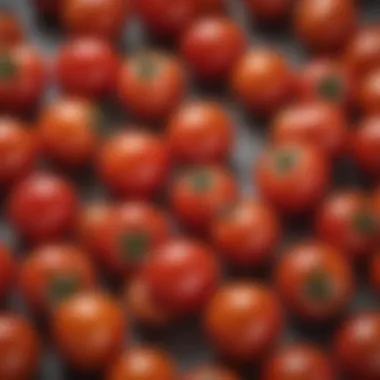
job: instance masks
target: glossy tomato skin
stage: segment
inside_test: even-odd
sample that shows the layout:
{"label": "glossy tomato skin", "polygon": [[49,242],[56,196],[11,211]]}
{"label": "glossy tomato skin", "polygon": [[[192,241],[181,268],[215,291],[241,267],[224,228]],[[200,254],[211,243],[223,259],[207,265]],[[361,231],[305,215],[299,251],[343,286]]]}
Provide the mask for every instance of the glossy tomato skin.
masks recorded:
{"label": "glossy tomato skin", "polygon": [[196,0],[196,5],[197,15],[203,17],[201,16],[218,15],[223,15],[226,13],[227,9],[226,1],[224,0]]}
{"label": "glossy tomato skin", "polygon": [[322,243],[316,242],[311,242],[294,246],[288,251],[280,262],[276,270],[275,277],[276,287],[284,302],[296,316],[307,321],[323,322],[327,320],[335,317],[343,312],[352,298],[354,291],[354,276],[349,262],[343,252]]}
{"label": "glossy tomato skin", "polygon": [[13,13],[2,10],[0,16],[0,46],[8,48],[16,45],[21,43],[24,39],[24,33],[19,19]]}
{"label": "glossy tomato skin", "polygon": [[294,0],[244,0],[248,8],[251,12],[254,17],[259,21],[263,23],[270,24],[280,21],[284,19],[289,15],[290,15],[293,7]]}
{"label": "glossy tomato skin", "polygon": [[16,276],[16,264],[11,252],[7,246],[2,242],[0,240],[0,301],[4,300],[7,295],[11,289],[14,280]]}
{"label": "glossy tomato skin", "polygon": [[169,145],[174,159],[185,164],[214,164],[226,162],[233,148],[235,135],[233,122],[229,114],[219,105],[213,102],[202,102],[198,101],[182,105],[170,118],[167,130]]}
{"label": "glossy tomato skin", "polygon": [[209,364],[211,365],[205,365],[190,371],[184,375],[184,377],[180,380],[202,380],[206,379],[229,380],[240,380],[240,377],[233,371],[221,366],[215,365]]}
{"label": "glossy tomato skin", "polygon": [[358,87],[358,104],[360,109],[364,114],[371,115],[375,115],[380,113],[380,68],[376,68],[364,76]]}
{"label": "glossy tomato skin", "polygon": [[370,263],[370,277],[373,288],[376,293],[380,294],[380,252],[376,252],[373,257]]}
{"label": "glossy tomato skin", "polygon": [[244,32],[239,25],[227,18],[226,17],[209,17],[201,18],[193,23],[185,33],[181,41],[180,48],[182,56],[197,77],[204,80],[209,81],[223,80],[228,78],[235,65],[247,49],[248,42]]}
{"label": "glossy tomato skin", "polygon": [[27,177],[15,187],[9,197],[8,204],[9,219],[13,226],[23,237],[36,242],[51,240],[64,236],[72,229],[76,216],[78,204],[77,195],[75,190],[72,185],[63,179],[52,174],[38,172]]}
{"label": "glossy tomato skin", "polygon": [[56,64],[56,73],[58,82],[63,91],[73,95],[96,99],[101,98],[110,94],[115,90],[119,66],[118,58],[112,48],[106,42],[99,39],[86,38],[78,38],[64,45],[59,53]]}
{"label": "glossy tomato skin", "polygon": [[207,307],[204,319],[204,326],[206,333],[216,350],[225,356],[235,361],[252,363],[266,355],[276,343],[283,330],[283,313],[280,304],[272,291],[259,284],[247,282],[248,283],[232,283],[219,289]]}

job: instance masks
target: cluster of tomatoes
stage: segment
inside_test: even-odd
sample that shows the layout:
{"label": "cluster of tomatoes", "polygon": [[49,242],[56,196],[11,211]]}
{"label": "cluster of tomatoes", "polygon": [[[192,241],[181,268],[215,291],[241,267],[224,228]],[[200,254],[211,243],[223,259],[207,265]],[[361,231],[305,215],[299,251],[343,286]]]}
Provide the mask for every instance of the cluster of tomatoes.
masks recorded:
{"label": "cluster of tomatoes", "polygon": [[[318,57],[296,70],[283,55],[268,47],[250,46],[243,28],[229,17],[225,0],[34,0],[35,10],[55,18],[70,37],[60,48],[53,62],[48,62],[28,41],[16,14],[1,12],[0,16],[0,187],[5,196],[5,215],[16,234],[26,244],[27,252],[19,262],[4,242],[0,248],[0,294],[4,300],[15,287],[35,315],[48,321],[50,335],[64,361],[77,370],[104,374],[106,380],[237,380],[243,378],[225,365],[208,364],[181,375],[170,355],[152,346],[135,347],[130,344],[131,321],[150,329],[163,329],[185,318],[200,314],[205,335],[221,358],[237,367],[260,363],[260,380],[337,380],[340,375],[358,380],[380,380],[380,307],[346,317],[355,293],[357,278],[354,267],[365,265],[377,302],[380,294],[380,142],[380,25],[358,27],[358,0],[240,0],[257,21],[269,26],[291,19],[296,37]],[[253,163],[252,180],[260,195],[257,199],[243,197],[228,163],[234,148],[236,129],[233,118],[218,102],[205,99],[185,100],[190,88],[190,75],[203,84],[225,84],[241,107],[269,123],[269,142],[258,162]],[[41,341],[30,321],[21,316],[0,313],[0,380],[28,380],[37,371],[41,356]],[[286,326],[285,310],[297,319],[315,326],[346,318],[331,338],[330,354],[307,342],[278,347]],[[146,30],[156,37],[173,41],[178,57],[161,50],[147,49],[121,57],[115,46],[132,15],[138,17]],[[93,170],[99,183],[113,196],[113,201],[80,202],[78,190],[66,174],[71,171]],[[159,122],[161,130],[131,125],[110,133],[106,114],[99,108],[98,101],[113,99],[142,125]],[[347,160],[368,179],[370,190],[354,189],[332,190],[333,174],[341,160]],[[278,257],[288,218],[312,221],[313,239],[292,244]],[[225,269],[255,273],[268,266],[272,269],[272,286],[253,279],[222,281]],[[123,288],[117,297],[101,288],[100,268]],[[53,78],[62,95],[42,106],[42,97]],[[22,116],[38,109],[38,116],[32,123]],[[39,165],[42,156],[55,170],[41,169]],[[154,202],[163,198],[172,217]]]}

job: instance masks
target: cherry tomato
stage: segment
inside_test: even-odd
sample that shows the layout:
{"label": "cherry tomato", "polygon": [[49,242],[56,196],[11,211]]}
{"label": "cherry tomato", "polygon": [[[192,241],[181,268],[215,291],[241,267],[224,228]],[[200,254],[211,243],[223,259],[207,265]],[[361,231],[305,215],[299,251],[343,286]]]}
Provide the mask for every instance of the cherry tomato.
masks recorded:
{"label": "cherry tomato", "polygon": [[357,12],[354,0],[299,0],[296,6],[294,14],[294,19],[295,31],[301,41],[308,47],[316,50],[331,51],[333,52],[344,47],[347,43],[355,31],[357,22]]}
{"label": "cherry tomato", "polygon": [[373,258],[370,265],[370,275],[372,284],[375,291],[380,294],[380,252],[376,252]]}
{"label": "cherry tomato", "polygon": [[170,148],[174,158],[183,163],[190,164],[200,164],[223,163],[228,159],[233,147],[235,135],[233,122],[229,114],[219,105],[213,102],[194,102],[182,106],[179,110],[174,113],[169,122],[168,129],[168,136]]}
{"label": "cherry tomato", "polygon": [[277,110],[290,100],[293,94],[293,74],[291,69],[283,57],[276,52],[271,50],[260,48],[262,49],[250,50],[244,55],[235,66],[232,76],[231,86],[238,100],[247,108],[260,115],[267,116]]}
{"label": "cherry tomato", "polygon": [[202,79],[214,81],[228,78],[235,65],[247,49],[248,42],[244,32],[239,25],[227,18],[214,16],[200,19],[194,22],[186,32],[182,38],[180,48],[182,55],[195,74]]}
{"label": "cherry tomato", "polygon": [[54,17],[58,15],[62,8],[61,8],[64,0],[57,0],[51,1],[53,0],[34,0],[35,6],[37,9],[45,15],[50,16],[54,16]]}
{"label": "cherry tomato", "polygon": [[125,334],[128,330],[127,322],[119,305],[109,296],[103,293],[89,292],[83,292],[69,298],[58,306],[53,317],[52,325],[53,335],[58,348],[63,358],[75,367],[83,370],[92,371],[102,369],[113,362],[121,352],[125,341]]}
{"label": "cherry tomato", "polygon": [[10,196],[8,206],[9,218],[14,227],[22,236],[34,241],[41,241],[52,240],[61,237],[71,230],[76,217],[78,203],[76,191],[72,185],[61,178],[51,174],[39,172],[31,175],[26,178],[16,186]]}
{"label": "cherry tomato", "polygon": [[9,314],[2,314],[0,317],[0,353],[0,378],[3,380],[28,380],[34,378],[39,363],[40,353],[40,344],[39,339],[34,329],[28,322],[21,317]]}
{"label": "cherry tomato", "polygon": [[57,59],[56,66],[56,71],[59,84],[64,91],[68,93],[89,98],[100,98],[110,94],[115,91],[119,65],[118,59],[115,53],[107,43],[99,39],[89,38],[79,38],[66,44],[61,50]]}
{"label": "cherry tomato", "polygon": [[210,15],[216,15],[225,14],[227,10],[226,1],[224,0],[196,0],[197,8],[197,14],[201,16]]}
{"label": "cherry tomato", "polygon": [[16,45],[21,43],[24,39],[24,33],[19,19],[13,13],[2,10],[0,14],[0,46],[8,48]]}
{"label": "cherry tomato", "polygon": [[172,186],[170,195],[172,207],[179,220],[190,228],[200,232],[205,232],[210,228],[212,221],[217,214],[236,201],[238,194],[237,184],[234,178],[225,170],[221,168],[212,166],[197,166],[181,173]]}
{"label": "cherry tomato", "polygon": [[264,23],[275,23],[282,20],[292,13],[291,12],[293,6],[294,0],[245,0],[248,7],[256,19]]}
{"label": "cherry tomato", "polygon": [[315,208],[325,195],[330,185],[330,166],[325,157],[320,154],[319,151],[305,145],[301,145],[294,143],[290,143],[271,148],[263,154],[259,160],[254,177],[259,189],[261,196],[281,212],[288,214],[303,214]]}
{"label": "cherry tomato", "polygon": [[13,282],[15,278],[16,266],[15,261],[12,254],[8,248],[4,243],[0,241],[0,301],[4,300],[7,295],[11,289]]}
{"label": "cherry tomato", "polygon": [[280,240],[282,228],[277,216],[272,209],[264,204],[251,200],[243,200],[230,207],[224,212],[220,213],[215,219],[212,225],[212,235],[215,246],[222,256],[230,265],[238,267],[242,269],[255,268],[269,261],[273,254]]}
{"label": "cherry tomato", "polygon": [[184,376],[183,380],[203,380],[207,379],[224,380],[240,380],[240,378],[237,374],[230,370],[226,368],[220,366],[214,365],[205,365],[189,372]]}
{"label": "cherry tomato", "polygon": [[184,97],[187,85],[187,78],[186,73],[181,63],[176,58],[161,52],[155,51],[148,51],[139,53],[125,60],[119,73],[118,88],[118,94],[122,105],[130,112],[139,118],[145,120],[160,120],[166,118],[180,103]]}
{"label": "cherry tomato", "polygon": [[355,379],[376,380],[380,378],[379,356],[380,350],[380,314],[377,312],[369,312],[356,315],[350,318],[340,329],[336,337],[336,341],[335,345],[336,353],[341,368],[347,376],[354,376]]}
{"label": "cherry tomato", "polygon": [[262,358],[276,343],[283,330],[283,313],[279,303],[272,291],[261,285],[254,283],[249,282],[245,283],[232,283],[221,288],[214,296],[207,308],[204,319],[205,330],[213,345],[221,354],[234,360],[251,363],[256,360]]}
{"label": "cherry tomato", "polygon": [[358,94],[358,100],[359,106],[362,111],[367,114],[380,114],[380,67],[366,74],[363,79],[359,85]]}

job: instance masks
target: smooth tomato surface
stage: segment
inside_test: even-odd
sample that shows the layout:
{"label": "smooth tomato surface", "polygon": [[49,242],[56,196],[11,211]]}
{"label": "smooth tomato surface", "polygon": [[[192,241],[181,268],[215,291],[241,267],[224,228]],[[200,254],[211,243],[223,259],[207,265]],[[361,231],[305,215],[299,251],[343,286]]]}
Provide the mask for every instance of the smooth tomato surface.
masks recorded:
{"label": "smooth tomato surface", "polygon": [[358,104],[361,111],[366,114],[371,115],[375,115],[380,113],[380,67],[379,67],[369,72],[364,76],[358,87]]}
{"label": "smooth tomato surface", "polygon": [[205,365],[190,371],[184,375],[184,377],[180,380],[202,380],[206,379],[227,380],[240,380],[240,377],[234,372],[222,366],[215,365],[209,364],[211,365]]}
{"label": "smooth tomato surface", "polygon": [[11,289],[16,276],[16,263],[12,253],[8,247],[4,243],[0,241],[0,302],[7,296]]}
{"label": "smooth tomato surface", "polygon": [[245,0],[245,2],[255,18],[259,21],[263,23],[270,24],[283,20],[286,16],[290,15],[293,7],[294,0]]}
{"label": "smooth tomato surface", "polygon": [[11,47],[16,45],[20,43],[24,40],[24,34],[22,26],[19,19],[13,13],[2,10],[0,16],[0,47]]}

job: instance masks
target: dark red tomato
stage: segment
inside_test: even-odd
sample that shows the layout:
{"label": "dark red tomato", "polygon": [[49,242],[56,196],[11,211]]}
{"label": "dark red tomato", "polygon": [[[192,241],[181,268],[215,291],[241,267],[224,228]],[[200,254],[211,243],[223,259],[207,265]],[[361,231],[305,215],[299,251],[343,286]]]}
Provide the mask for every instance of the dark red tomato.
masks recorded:
{"label": "dark red tomato", "polygon": [[155,196],[162,189],[164,185],[170,170],[170,159],[169,150],[164,140],[148,132],[138,131],[127,131],[118,133],[110,137],[101,150],[98,159],[98,170],[101,178],[105,185],[113,192],[125,197],[144,198],[149,198]]}
{"label": "dark red tomato", "polygon": [[92,162],[99,144],[99,137],[102,120],[101,114],[98,108],[93,104],[87,100],[76,98],[64,98],[55,101],[43,109],[39,119],[38,131],[40,139],[41,147],[47,156],[60,165],[73,169],[83,166]]}
{"label": "dark red tomato", "polygon": [[179,220],[190,228],[200,232],[207,232],[211,225],[212,221],[217,214],[236,201],[238,194],[238,188],[235,179],[224,169],[218,167],[208,166],[198,166],[183,172],[174,182],[170,193],[172,207]]}
{"label": "dark red tomato", "polygon": [[354,276],[349,262],[343,252],[322,243],[313,242],[294,246],[288,251],[278,265],[275,276],[276,287],[284,302],[295,315],[308,321],[325,321],[335,317],[345,310],[352,298],[354,290]]}
{"label": "dark red tomato", "polygon": [[28,380],[34,377],[37,371],[40,357],[40,342],[34,328],[30,325],[28,321],[19,316],[8,314],[2,314],[0,317],[0,353],[0,378],[3,380]]}
{"label": "dark red tomato", "polygon": [[7,48],[14,46],[21,43],[24,39],[24,34],[22,26],[19,19],[13,13],[2,10],[0,14],[0,46]]}
{"label": "dark red tomato", "polygon": [[212,234],[213,242],[217,250],[230,265],[243,269],[247,269],[256,268],[269,261],[277,247],[281,237],[282,228],[279,219],[272,209],[264,204],[251,200],[242,200],[233,205],[223,212],[217,215],[212,225]]}
{"label": "dark red tomato", "polygon": [[208,379],[221,380],[240,380],[240,377],[233,371],[221,366],[213,365],[206,365],[193,370],[192,370],[185,374],[182,380],[204,380]]}
{"label": "dark red tomato", "polygon": [[100,98],[109,95],[115,91],[119,65],[118,58],[112,48],[105,42],[99,39],[91,38],[79,38],[63,46],[59,54],[56,63],[56,71],[59,84],[64,91],[70,94],[81,96],[88,98]]}
{"label": "dark red tomato", "polygon": [[235,65],[247,49],[248,42],[244,32],[238,24],[227,18],[214,16],[200,19],[194,22],[186,32],[181,41],[181,54],[195,74],[202,79],[211,81],[227,79]]}
{"label": "dark red tomato", "polygon": [[359,86],[358,91],[358,103],[360,110],[366,114],[372,115],[373,114],[380,114],[380,67],[375,69],[364,76]]}
{"label": "dark red tomato", "polygon": [[306,213],[316,208],[318,203],[323,199],[330,185],[330,166],[325,157],[312,147],[293,143],[289,143],[268,149],[260,158],[256,169],[254,173],[254,182],[256,182],[261,196],[281,212],[288,214],[301,214]]}
{"label": "dark red tomato", "polygon": [[289,15],[290,15],[293,7],[294,0],[244,0],[255,18],[261,22],[266,23],[275,23],[284,19]]}
{"label": "dark red tomato", "polygon": [[96,284],[96,276],[94,267],[82,250],[75,246],[64,244],[56,244],[52,245],[45,245],[35,249],[23,262],[20,271],[20,286],[22,295],[34,311],[38,313],[44,313],[50,311],[69,297],[79,292],[94,288]]}
{"label": "dark red tomato", "polygon": [[270,360],[265,363],[260,380],[299,380],[303,379],[314,380],[336,380],[336,376],[332,364],[329,359],[320,349],[307,345],[292,345],[282,349],[273,356]]}
{"label": "dark red tomato", "polygon": [[35,165],[38,157],[37,140],[34,133],[25,125],[21,122],[15,119],[3,116],[4,117],[0,117],[0,154],[1,158],[0,163],[0,187],[3,188],[23,178],[23,177],[31,172]]}
{"label": "dark red tomato", "polygon": [[52,174],[39,172],[31,175],[26,178],[16,186],[11,194],[8,203],[8,207],[9,219],[15,229],[25,238],[38,242],[55,239],[66,235],[73,227],[77,213],[78,201],[75,188],[65,180]]}
{"label": "dark red tomato", "polygon": [[359,192],[351,191],[351,192],[336,193],[329,196],[319,208],[316,218],[316,230],[320,239],[338,248],[347,254],[355,258],[368,257],[371,253],[375,249],[380,227],[380,216],[376,214],[371,201]]}
{"label": "dark red tomato", "polygon": [[272,140],[275,145],[291,143],[305,143],[316,147],[333,158],[340,156],[346,152],[349,138],[349,130],[347,121],[343,112],[335,107],[325,103],[319,102],[308,102],[303,104],[298,104],[292,105],[280,111],[274,118],[272,125]]}
{"label": "dark red tomato", "polygon": [[167,127],[168,139],[171,151],[175,159],[186,164],[203,164],[222,163],[227,161],[234,145],[235,127],[230,115],[218,104],[213,102],[202,102],[198,101],[183,105],[172,116]]}
{"label": "dark red tomato", "polygon": [[11,289],[15,278],[16,264],[11,252],[8,248],[4,243],[0,241],[0,301],[4,300],[7,295]]}
{"label": "dark red tomato", "polygon": [[268,116],[277,110],[289,101],[293,94],[294,84],[292,71],[288,64],[281,55],[274,51],[266,49],[249,50],[239,61],[235,66],[232,76],[231,86],[238,100],[247,108],[260,115]]}
{"label": "dark red tomato", "polygon": [[201,16],[210,15],[225,14],[227,10],[226,0],[196,0],[197,8],[197,14]]}
{"label": "dark red tomato", "polygon": [[123,349],[128,331],[128,324],[121,308],[116,301],[106,294],[94,292],[83,292],[68,298],[65,302],[61,303],[55,311],[52,322],[52,329],[55,342],[63,358],[73,366],[81,370],[92,371],[100,370],[114,362]]}
{"label": "dark red tomato", "polygon": [[355,379],[376,380],[380,378],[380,368],[379,364],[380,346],[380,313],[377,312],[369,313],[360,314],[350,318],[349,320],[345,322],[337,334],[335,347],[338,360],[341,368],[347,376],[353,376]]}
{"label": "dark red tomato", "polygon": [[160,52],[154,51],[150,51],[140,53],[125,60],[119,73],[118,88],[118,94],[122,105],[130,112],[141,119],[151,121],[160,120],[166,118],[180,103],[184,97],[187,86],[187,78],[186,73],[181,63],[176,58]]}
{"label": "dark red tomato", "polygon": [[271,290],[262,285],[251,282],[241,283],[231,283],[221,288],[214,296],[207,308],[204,319],[204,328],[213,345],[222,355],[237,361],[251,363],[265,356],[277,342],[282,333],[284,322],[283,312],[279,302]]}
{"label": "dark red tomato", "polygon": [[296,33],[301,41],[308,47],[316,50],[329,51],[335,52],[338,49],[344,48],[348,41],[355,31],[357,23],[357,11],[355,1],[351,0],[299,0],[296,6],[294,14],[294,23]]}
{"label": "dark red tomato", "polygon": [[370,276],[373,287],[375,291],[375,292],[380,294],[380,251],[375,253],[372,260],[370,264]]}
{"label": "dark red tomato", "polygon": [[28,111],[38,102],[44,89],[46,80],[46,74],[44,64],[38,52],[28,45],[18,45],[9,49],[0,49],[0,110],[19,112]]}
{"label": "dark red tomato", "polygon": [[195,241],[182,239],[176,239],[170,241],[154,250],[143,268],[143,276],[154,299],[167,310],[176,315],[183,316],[199,312],[208,302],[218,287],[221,275],[221,269],[219,264],[213,251],[201,243]]}

